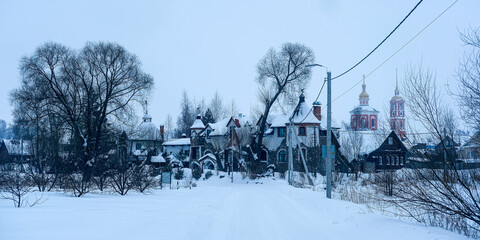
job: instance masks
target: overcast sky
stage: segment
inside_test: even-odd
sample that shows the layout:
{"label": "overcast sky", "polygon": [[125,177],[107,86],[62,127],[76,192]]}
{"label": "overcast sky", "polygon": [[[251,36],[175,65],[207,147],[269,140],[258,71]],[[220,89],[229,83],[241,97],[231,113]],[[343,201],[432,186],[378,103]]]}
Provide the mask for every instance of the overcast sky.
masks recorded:
{"label": "overcast sky", "polygon": [[[154,77],[155,86],[149,106],[154,123],[161,124],[169,113],[176,118],[179,112],[179,100],[184,88],[192,98],[209,100],[217,89],[226,103],[234,98],[240,111],[249,115],[250,109],[256,101],[256,64],[269,48],[277,47],[286,42],[298,42],[306,44],[314,50],[317,63],[328,66],[334,77],[358,61],[382,40],[416,4],[417,0],[381,1],[334,1],[330,0],[314,1],[74,1],[0,1],[0,119],[12,122],[9,92],[19,86],[18,64],[21,57],[34,52],[35,48],[47,41],[55,41],[79,50],[87,41],[108,41],[117,42],[139,57],[143,64],[143,69]],[[406,47],[367,79],[367,91],[370,95],[370,105],[383,112],[394,93],[396,67],[400,81],[407,65],[422,63],[437,73],[437,80],[442,89],[456,87],[455,70],[466,49],[459,38],[459,31],[480,26],[480,0],[461,0]],[[426,0],[418,8],[381,48],[362,64],[345,76],[334,81],[332,91],[335,98],[373,70],[450,5],[454,0]],[[349,120],[349,112],[357,103],[362,86],[358,86],[333,103],[333,118],[338,122]],[[306,91],[307,101],[313,102],[326,72],[319,68],[314,70],[311,83]],[[326,91],[319,98],[324,106],[326,102]],[[449,104],[455,105],[455,101],[447,96]]]}

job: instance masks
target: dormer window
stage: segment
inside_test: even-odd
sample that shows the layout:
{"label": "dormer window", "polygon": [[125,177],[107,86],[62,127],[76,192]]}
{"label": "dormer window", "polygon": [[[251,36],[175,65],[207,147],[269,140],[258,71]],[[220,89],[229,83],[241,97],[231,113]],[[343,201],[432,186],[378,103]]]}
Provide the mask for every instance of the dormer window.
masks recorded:
{"label": "dormer window", "polygon": [[285,137],[286,135],[286,128],[284,127],[279,127],[281,128],[277,128],[277,136],[280,137]]}
{"label": "dormer window", "polygon": [[389,145],[393,145],[393,137],[388,137],[388,143]]}

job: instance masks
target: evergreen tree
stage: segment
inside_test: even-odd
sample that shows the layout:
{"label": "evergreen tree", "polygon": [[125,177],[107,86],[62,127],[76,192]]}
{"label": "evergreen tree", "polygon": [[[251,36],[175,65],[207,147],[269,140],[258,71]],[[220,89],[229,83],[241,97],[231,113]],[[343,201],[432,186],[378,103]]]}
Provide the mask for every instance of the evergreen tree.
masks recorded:
{"label": "evergreen tree", "polygon": [[203,116],[202,120],[205,126],[206,125],[209,123],[213,123],[215,122],[215,118],[214,120],[213,115],[210,109],[211,108],[208,108],[204,115],[204,118]]}

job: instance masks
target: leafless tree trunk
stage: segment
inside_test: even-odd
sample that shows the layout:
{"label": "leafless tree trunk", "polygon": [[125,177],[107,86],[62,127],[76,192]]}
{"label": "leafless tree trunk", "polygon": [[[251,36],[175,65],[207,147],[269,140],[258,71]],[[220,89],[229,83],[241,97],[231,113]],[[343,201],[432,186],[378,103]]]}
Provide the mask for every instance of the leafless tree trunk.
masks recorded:
{"label": "leafless tree trunk", "polygon": [[[267,127],[267,119],[274,104],[280,99],[284,103],[292,102],[296,100],[301,89],[305,88],[310,79],[311,73],[310,69],[305,66],[314,62],[314,54],[312,50],[304,45],[296,43],[287,43],[282,45],[280,52],[273,48],[269,50],[265,56],[260,61],[257,65],[257,81],[259,85],[258,97],[263,107],[262,117],[256,139],[255,151],[258,157],[261,153],[264,134]],[[252,169],[255,173],[258,169]]]}

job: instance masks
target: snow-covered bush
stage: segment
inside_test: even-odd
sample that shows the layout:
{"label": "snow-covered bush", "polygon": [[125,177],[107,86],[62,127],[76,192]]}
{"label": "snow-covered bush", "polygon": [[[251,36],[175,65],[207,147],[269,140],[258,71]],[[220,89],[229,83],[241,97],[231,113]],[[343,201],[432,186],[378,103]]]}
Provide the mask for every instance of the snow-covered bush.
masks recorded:
{"label": "snow-covered bush", "polygon": [[174,179],[179,180],[183,179],[184,177],[184,170],[180,168],[178,169],[177,169],[174,175]]}
{"label": "snow-covered bush", "polygon": [[205,174],[205,179],[209,179],[212,175],[213,177],[213,172],[211,171],[207,171]]}
{"label": "snow-covered bush", "polygon": [[194,167],[192,170],[192,177],[197,180],[201,178],[202,174],[202,168],[198,167]]}

